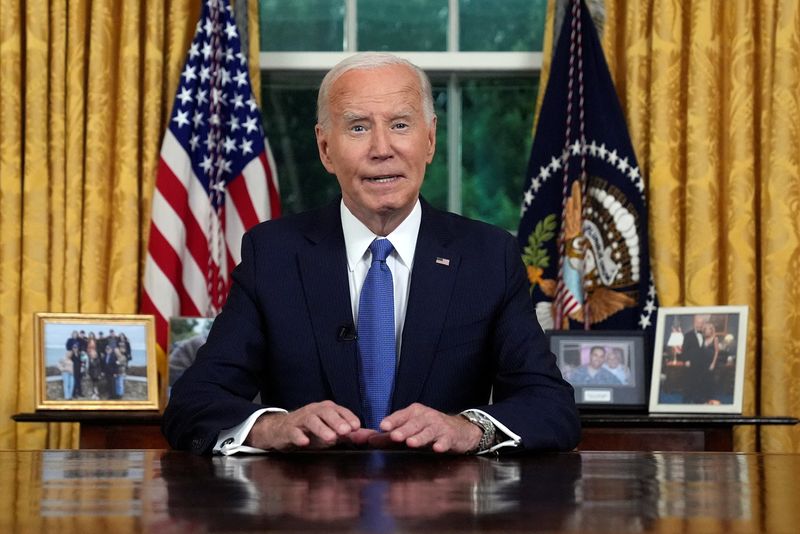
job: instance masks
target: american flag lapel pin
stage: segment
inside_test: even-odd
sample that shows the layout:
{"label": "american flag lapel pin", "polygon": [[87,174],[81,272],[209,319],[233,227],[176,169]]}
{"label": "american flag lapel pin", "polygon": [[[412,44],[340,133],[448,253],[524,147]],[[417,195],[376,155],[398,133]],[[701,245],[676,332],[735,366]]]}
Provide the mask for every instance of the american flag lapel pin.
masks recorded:
{"label": "american flag lapel pin", "polygon": [[437,264],[445,266],[449,266],[450,264],[450,259],[448,258],[437,257],[435,261]]}

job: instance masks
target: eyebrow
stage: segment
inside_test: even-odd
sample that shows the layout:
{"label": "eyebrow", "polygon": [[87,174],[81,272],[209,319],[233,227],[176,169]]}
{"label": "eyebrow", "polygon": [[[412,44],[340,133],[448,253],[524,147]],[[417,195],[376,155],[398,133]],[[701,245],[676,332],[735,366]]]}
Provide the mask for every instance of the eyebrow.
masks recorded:
{"label": "eyebrow", "polygon": [[360,121],[366,119],[366,115],[351,111],[344,111],[342,115],[346,122],[355,122]]}
{"label": "eyebrow", "polygon": [[[344,121],[349,123],[352,122],[356,122],[368,119],[368,115],[358,112],[345,110],[342,114]],[[392,121],[400,119],[404,120],[408,120],[412,118],[415,113],[411,110],[404,110],[396,114],[391,117]]]}

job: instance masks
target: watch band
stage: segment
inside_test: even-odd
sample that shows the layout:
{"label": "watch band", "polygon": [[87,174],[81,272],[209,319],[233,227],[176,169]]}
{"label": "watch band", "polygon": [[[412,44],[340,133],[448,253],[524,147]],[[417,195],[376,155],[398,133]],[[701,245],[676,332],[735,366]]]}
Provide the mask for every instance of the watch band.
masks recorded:
{"label": "watch band", "polygon": [[496,428],[493,422],[481,412],[470,410],[462,413],[461,415],[469,421],[482,429],[483,434],[476,448],[471,453],[479,453],[488,450],[495,445]]}

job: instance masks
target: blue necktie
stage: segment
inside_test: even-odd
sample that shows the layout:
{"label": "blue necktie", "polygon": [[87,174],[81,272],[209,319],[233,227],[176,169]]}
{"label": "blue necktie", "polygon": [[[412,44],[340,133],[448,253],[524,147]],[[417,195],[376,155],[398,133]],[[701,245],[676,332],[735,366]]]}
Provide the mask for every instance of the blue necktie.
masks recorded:
{"label": "blue necktie", "polygon": [[376,239],[371,243],[372,263],[364,282],[360,295],[357,330],[358,334],[358,347],[361,360],[361,385],[366,427],[378,430],[381,420],[389,414],[396,362],[396,351],[392,273],[386,264],[386,258],[394,248],[388,239]]}

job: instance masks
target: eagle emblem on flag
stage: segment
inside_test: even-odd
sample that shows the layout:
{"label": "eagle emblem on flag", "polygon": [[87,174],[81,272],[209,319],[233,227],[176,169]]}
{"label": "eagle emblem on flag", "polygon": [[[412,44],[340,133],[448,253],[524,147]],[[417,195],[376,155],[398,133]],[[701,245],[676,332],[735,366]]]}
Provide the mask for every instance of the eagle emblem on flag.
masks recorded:
{"label": "eagle emblem on flag", "polygon": [[565,17],[557,45],[531,152],[518,236],[539,321],[545,329],[596,328],[610,330],[651,329],[657,302],[655,284],[650,270],[645,181],[637,162],[620,104],[590,15],[582,0],[573,0]]}

